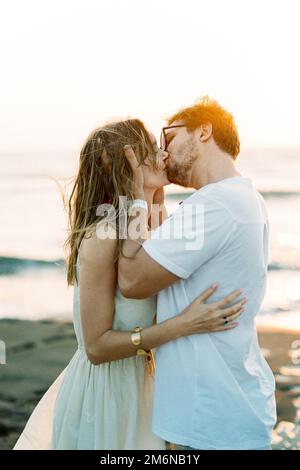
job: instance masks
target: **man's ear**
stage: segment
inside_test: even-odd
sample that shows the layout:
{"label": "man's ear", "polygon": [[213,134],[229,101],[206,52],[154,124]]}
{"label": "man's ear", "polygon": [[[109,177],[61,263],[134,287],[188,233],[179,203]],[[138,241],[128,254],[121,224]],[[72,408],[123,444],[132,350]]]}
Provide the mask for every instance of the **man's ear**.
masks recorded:
{"label": "man's ear", "polygon": [[201,142],[206,142],[212,135],[212,124],[210,123],[206,124],[201,125],[200,130],[200,135],[199,137]]}

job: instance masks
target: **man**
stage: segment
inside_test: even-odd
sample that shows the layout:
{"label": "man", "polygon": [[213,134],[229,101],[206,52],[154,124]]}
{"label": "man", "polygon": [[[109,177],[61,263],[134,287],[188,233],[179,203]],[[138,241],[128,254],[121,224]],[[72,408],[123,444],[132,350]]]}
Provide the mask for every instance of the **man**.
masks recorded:
{"label": "man", "polygon": [[[124,242],[124,249],[134,255],[133,259],[121,258],[119,262],[119,286],[124,296],[142,298],[158,293],[157,321],[161,322],[179,313],[206,288],[213,283],[219,283],[219,290],[210,301],[214,301],[239,287],[248,299],[245,311],[240,318],[238,327],[226,333],[194,335],[176,340],[157,348],[153,411],[153,432],[166,441],[176,443],[180,449],[269,449],[272,429],[276,421],[275,390],[273,374],[263,357],[258,344],[255,317],[259,310],[265,292],[268,261],[268,221],[265,203],[249,179],[240,175],[234,164],[240,148],[238,133],[233,117],[217,103],[206,96],[193,106],[184,109],[169,118],[167,127],[163,128],[161,144],[169,155],[166,165],[169,181],[183,186],[195,188],[195,192],[182,203],[172,216],[167,219],[142,246],[129,239]],[[142,189],[135,197],[143,199]]]}

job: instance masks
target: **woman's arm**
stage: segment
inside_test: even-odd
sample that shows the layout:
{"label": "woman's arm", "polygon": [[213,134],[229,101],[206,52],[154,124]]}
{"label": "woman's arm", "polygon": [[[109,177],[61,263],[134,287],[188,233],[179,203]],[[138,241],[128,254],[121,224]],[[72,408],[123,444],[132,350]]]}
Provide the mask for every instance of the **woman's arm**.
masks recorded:
{"label": "woman's arm", "polygon": [[[138,348],[131,343],[131,331],[116,331],[112,329],[114,314],[114,302],[117,277],[116,270],[113,262],[116,244],[116,240],[111,239],[99,240],[95,235],[82,241],[80,253],[80,305],[82,326],[86,352],[90,362],[94,365],[135,356]],[[240,291],[235,292],[221,301],[209,304],[204,303],[215,291],[217,287],[212,287],[199,296],[179,315],[163,322],[143,329],[141,334],[143,343],[138,347],[147,350],[153,349],[163,344],[181,337],[199,333],[219,331],[235,328],[237,324],[233,322],[242,312],[243,303],[239,302],[235,305],[226,309],[226,305],[240,295]],[[225,314],[229,323],[225,325],[224,320]]]}

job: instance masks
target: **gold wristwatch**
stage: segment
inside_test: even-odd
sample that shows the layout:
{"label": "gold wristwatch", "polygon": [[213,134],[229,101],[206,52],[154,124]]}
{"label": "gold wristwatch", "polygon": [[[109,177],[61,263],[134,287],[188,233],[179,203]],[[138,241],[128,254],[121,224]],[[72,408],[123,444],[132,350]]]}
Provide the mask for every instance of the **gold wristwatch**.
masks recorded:
{"label": "gold wristwatch", "polygon": [[[153,378],[155,370],[155,365],[154,358],[152,350],[147,351],[141,348],[137,348],[137,355],[140,356],[145,356],[145,360],[148,367],[149,371]],[[142,341],[141,334],[142,328],[137,326],[138,327],[135,327],[131,335],[131,339],[132,343],[136,346],[140,346]]]}
{"label": "gold wristwatch", "polygon": [[[141,334],[142,328],[137,326],[138,327],[135,327],[131,335],[131,339],[132,343],[136,346],[140,346],[142,341]],[[145,350],[140,348],[138,349],[137,350],[137,355],[148,355],[146,354],[150,353]]]}
{"label": "gold wristwatch", "polygon": [[142,328],[138,327],[135,327],[131,335],[131,340],[133,344],[133,345],[138,346],[140,345],[142,341],[141,334]]}

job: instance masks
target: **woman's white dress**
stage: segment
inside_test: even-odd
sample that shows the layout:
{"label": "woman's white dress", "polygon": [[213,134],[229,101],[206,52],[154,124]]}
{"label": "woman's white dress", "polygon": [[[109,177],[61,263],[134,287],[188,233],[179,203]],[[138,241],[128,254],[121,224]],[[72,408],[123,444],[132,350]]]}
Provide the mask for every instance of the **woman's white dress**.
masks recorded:
{"label": "woman's white dress", "polygon": [[[75,284],[73,310],[74,327],[78,343],[78,348],[70,362],[47,391],[34,410],[15,446],[14,450],[35,449],[84,449],[88,450],[139,449],[166,449],[166,442],[151,432],[153,379],[145,365],[144,356],[136,356],[95,366],[88,359],[85,352],[80,315],[79,286]],[[115,296],[115,312],[113,326],[113,330],[130,331],[136,326],[147,327],[152,325],[156,311],[156,297],[140,300],[124,298],[118,287]]]}

